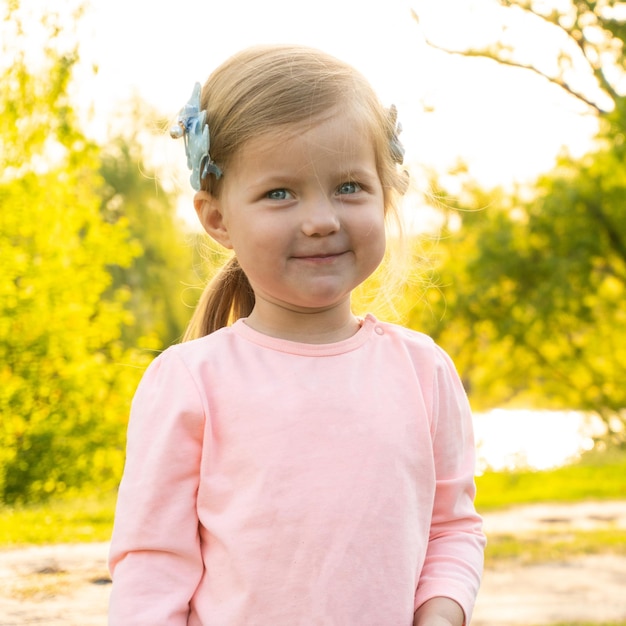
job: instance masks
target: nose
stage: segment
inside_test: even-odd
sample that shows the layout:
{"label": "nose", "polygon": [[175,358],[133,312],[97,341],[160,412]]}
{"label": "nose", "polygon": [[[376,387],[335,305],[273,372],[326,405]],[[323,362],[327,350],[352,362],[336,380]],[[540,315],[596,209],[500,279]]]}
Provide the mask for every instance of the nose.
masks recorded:
{"label": "nose", "polygon": [[327,236],[338,231],[340,227],[340,221],[337,213],[337,209],[329,198],[317,198],[308,202],[303,207],[302,232],[306,235],[311,237],[320,236]]}

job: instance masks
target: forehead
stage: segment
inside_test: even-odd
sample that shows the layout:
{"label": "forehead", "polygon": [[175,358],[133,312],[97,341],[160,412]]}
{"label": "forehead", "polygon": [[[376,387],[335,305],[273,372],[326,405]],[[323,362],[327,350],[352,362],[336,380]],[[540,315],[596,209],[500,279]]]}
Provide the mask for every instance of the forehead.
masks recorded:
{"label": "forehead", "polygon": [[370,130],[363,121],[353,114],[334,112],[332,115],[274,128],[245,142],[238,152],[238,160],[248,161],[253,160],[262,163],[268,160],[299,161],[310,159],[315,161],[325,158],[336,160],[341,159],[365,158],[374,157],[375,149]]}

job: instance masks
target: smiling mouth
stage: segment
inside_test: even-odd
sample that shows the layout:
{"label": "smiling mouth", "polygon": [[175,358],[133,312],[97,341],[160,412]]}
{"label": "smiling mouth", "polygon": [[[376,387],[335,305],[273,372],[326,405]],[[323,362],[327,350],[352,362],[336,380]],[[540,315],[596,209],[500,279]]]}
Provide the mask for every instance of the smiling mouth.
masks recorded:
{"label": "smiling mouth", "polygon": [[318,262],[329,261],[335,259],[342,256],[347,253],[344,251],[342,252],[331,253],[323,254],[301,255],[292,257],[297,260],[310,261],[320,261]]}

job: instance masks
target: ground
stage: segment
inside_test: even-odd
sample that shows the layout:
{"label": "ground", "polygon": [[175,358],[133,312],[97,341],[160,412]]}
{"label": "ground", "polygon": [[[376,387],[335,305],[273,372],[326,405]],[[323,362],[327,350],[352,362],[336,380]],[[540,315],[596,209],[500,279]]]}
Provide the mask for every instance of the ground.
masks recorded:
{"label": "ground", "polygon": [[[599,555],[540,564],[525,565],[506,562],[486,570],[471,626],[528,626],[561,622],[626,620],[626,556]],[[9,549],[0,551],[0,626],[21,626],[39,624],[50,626],[105,626],[110,583],[106,566],[107,543]],[[537,505],[517,508],[485,515],[485,529],[488,536],[498,534],[531,534],[557,529],[565,532],[569,529],[626,527],[626,501],[564,505]]]}
{"label": "ground", "polygon": [[[536,624],[592,622],[626,621],[626,556],[608,555],[597,555],[569,559],[561,561],[527,565],[506,562],[486,570],[471,626],[531,626]],[[488,537],[500,534],[515,534],[522,540],[549,530],[563,532],[576,529],[587,530],[597,528],[626,528],[626,501],[526,506],[484,515],[485,529]]]}

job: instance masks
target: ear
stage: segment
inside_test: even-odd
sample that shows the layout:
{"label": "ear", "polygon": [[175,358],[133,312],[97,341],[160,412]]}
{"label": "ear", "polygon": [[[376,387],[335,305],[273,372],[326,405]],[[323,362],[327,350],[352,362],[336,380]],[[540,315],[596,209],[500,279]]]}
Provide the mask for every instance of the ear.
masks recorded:
{"label": "ear", "polygon": [[203,190],[196,193],[194,197],[194,206],[199,219],[203,227],[206,231],[216,242],[229,249],[232,249],[232,245],[228,231],[225,224],[221,204],[218,199],[213,196],[208,192]]}

